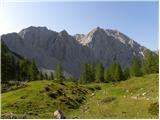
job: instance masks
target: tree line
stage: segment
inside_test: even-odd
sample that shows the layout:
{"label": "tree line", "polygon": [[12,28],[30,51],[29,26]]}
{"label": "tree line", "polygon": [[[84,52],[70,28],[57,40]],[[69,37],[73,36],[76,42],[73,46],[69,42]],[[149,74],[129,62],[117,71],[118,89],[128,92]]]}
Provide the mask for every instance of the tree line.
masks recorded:
{"label": "tree line", "polygon": [[2,82],[6,82],[10,80],[16,80],[21,81],[30,80],[34,80],[38,79],[39,73],[38,69],[34,60],[30,62],[29,60],[22,58],[18,58],[17,56],[17,58],[10,52],[9,51],[9,50],[3,42],[1,44],[1,73]]}
{"label": "tree line", "polygon": [[52,72],[49,76],[47,73],[43,73],[40,71],[39,71],[35,61],[34,60],[30,61],[17,55],[14,55],[7,47],[2,41],[1,43],[1,73],[2,83],[5,82],[7,82],[11,80],[21,81],[25,81],[42,80],[51,80],[55,79],[61,81],[65,79],[64,75],[63,74],[63,69],[61,65],[59,63],[56,67],[55,73]]}
{"label": "tree line", "polygon": [[156,54],[149,50],[145,51],[145,54],[142,60],[139,60],[137,56],[134,56],[132,64],[130,67],[126,67],[123,71],[119,63],[116,63],[116,62],[110,65],[110,66],[106,68],[105,69],[101,63],[95,65],[91,64],[85,64],[81,73],[80,80],[81,83],[99,82],[116,82],[128,79],[131,77],[137,77],[142,76],[146,74],[158,73],[159,71],[159,55]]}

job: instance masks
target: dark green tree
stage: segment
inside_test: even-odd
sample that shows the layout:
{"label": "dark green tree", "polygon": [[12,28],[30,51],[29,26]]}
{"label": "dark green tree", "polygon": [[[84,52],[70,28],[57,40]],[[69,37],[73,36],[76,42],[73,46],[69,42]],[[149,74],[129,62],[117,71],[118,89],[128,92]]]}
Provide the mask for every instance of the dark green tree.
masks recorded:
{"label": "dark green tree", "polygon": [[38,72],[39,72],[36,65],[33,61],[31,62],[26,59],[25,59],[20,56],[16,54],[11,52],[3,42],[1,44],[1,61],[2,65],[1,68],[2,82],[12,80],[24,81],[27,80],[36,80],[37,78]]}
{"label": "dark green tree", "polygon": [[98,82],[103,82],[104,80],[104,68],[102,64],[96,64],[95,73],[95,81]]}
{"label": "dark green tree", "polygon": [[130,73],[132,77],[133,76],[138,76],[136,77],[141,76],[142,76],[141,66],[137,56],[134,56],[133,60],[133,64],[132,64],[130,72],[132,73]]}
{"label": "dark green tree", "polygon": [[50,79],[53,80],[54,80],[54,74],[55,73],[51,72]]}
{"label": "dark green tree", "polygon": [[48,74],[46,72],[44,75],[44,79],[47,80],[49,80]]}
{"label": "dark green tree", "polygon": [[90,82],[94,82],[95,80],[95,70],[93,65],[92,64],[88,64],[87,70],[88,68],[87,72],[88,70],[87,76],[88,74],[88,80],[86,81]]}
{"label": "dark green tree", "polygon": [[143,58],[143,68],[142,69],[144,74],[158,73],[159,71],[159,55],[156,54],[149,50],[147,50]]}
{"label": "dark green tree", "polygon": [[111,76],[110,81],[115,82],[116,82],[115,77],[115,72],[117,65],[117,63],[113,63],[109,68],[110,74]]}
{"label": "dark green tree", "polygon": [[44,80],[44,76],[42,72],[40,72],[40,80]]}
{"label": "dark green tree", "polygon": [[112,76],[111,75],[110,68],[106,68],[104,72],[104,76],[105,82],[109,82],[112,81]]}
{"label": "dark green tree", "polygon": [[124,70],[124,75],[125,79],[131,78],[130,77],[130,70],[127,66]]}
{"label": "dark green tree", "polygon": [[81,73],[80,80],[81,83],[88,83],[96,81],[95,80],[95,72],[94,65],[92,64],[84,64],[83,69]]}
{"label": "dark green tree", "polygon": [[55,76],[55,80],[60,81],[61,82],[65,80],[65,78],[63,74],[63,69],[61,65],[59,64],[56,65]]}
{"label": "dark green tree", "polygon": [[80,78],[80,82],[83,83],[88,83],[90,80],[90,75],[89,64],[84,64],[81,74]]}
{"label": "dark green tree", "polygon": [[9,50],[6,45],[2,42],[1,43],[1,64],[2,62],[1,67],[1,74],[2,82],[7,82],[9,80],[15,80],[16,75],[16,71],[15,66],[16,66],[16,62],[13,56],[11,56],[11,53],[10,55]]}
{"label": "dark green tree", "polygon": [[28,69],[29,69],[29,80],[37,80],[38,78],[39,72],[36,65],[35,61],[33,60],[31,63],[31,64]]}
{"label": "dark green tree", "polygon": [[29,78],[29,65],[28,67],[29,62],[25,59],[21,59],[23,60],[20,60],[19,64],[20,70],[19,68],[20,80],[23,81],[30,79]]}
{"label": "dark green tree", "polygon": [[120,81],[124,79],[123,73],[121,68],[120,64],[117,63],[116,66],[114,74],[114,80],[116,81]]}

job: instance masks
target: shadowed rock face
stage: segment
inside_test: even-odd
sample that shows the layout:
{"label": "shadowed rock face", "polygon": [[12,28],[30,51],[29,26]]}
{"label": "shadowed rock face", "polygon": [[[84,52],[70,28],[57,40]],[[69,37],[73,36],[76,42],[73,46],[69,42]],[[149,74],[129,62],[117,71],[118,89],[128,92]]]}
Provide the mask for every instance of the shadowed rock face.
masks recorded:
{"label": "shadowed rock face", "polygon": [[32,26],[22,30],[18,33],[12,33],[6,34],[1,36],[1,40],[7,45],[10,50],[20,55],[29,59],[35,59],[40,69],[41,68],[53,70],[55,69],[56,64],[60,63],[63,67],[65,72],[74,76],[78,77],[82,68],[84,63],[96,63],[100,62],[106,67],[110,65],[111,63],[115,62],[119,62],[123,68],[131,65],[133,57],[136,53],[141,60],[143,54],[143,50],[146,49],[125,35],[115,30],[106,29],[106,30],[98,27],[94,29],[86,35],[81,34],[77,34],[74,36],[70,35],[64,30],[59,33],[51,30],[49,30],[45,27],[34,27]]}

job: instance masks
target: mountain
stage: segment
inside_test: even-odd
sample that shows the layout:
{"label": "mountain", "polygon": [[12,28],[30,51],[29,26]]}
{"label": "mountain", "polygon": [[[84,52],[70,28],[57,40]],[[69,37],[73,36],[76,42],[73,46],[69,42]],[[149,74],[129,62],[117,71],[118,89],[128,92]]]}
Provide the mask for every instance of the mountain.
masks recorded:
{"label": "mountain", "polygon": [[131,65],[134,56],[136,53],[141,60],[143,56],[143,51],[147,49],[140,45],[122,33],[116,30],[104,29],[98,27],[94,29],[86,35],[82,34],[77,34],[73,36],[68,34],[66,30],[60,31],[62,32],[57,32],[50,30],[45,27],[35,27],[31,26],[22,30],[18,33],[12,33],[6,34],[1,36],[1,41],[3,41],[11,51],[17,54],[30,60],[35,59],[39,68],[39,69],[43,69],[54,70],[57,63],[62,65],[65,72],[76,77],[79,76],[83,66],[83,64],[88,63],[96,64],[97,63],[102,63],[107,68],[111,63],[115,62],[119,62],[123,68]]}

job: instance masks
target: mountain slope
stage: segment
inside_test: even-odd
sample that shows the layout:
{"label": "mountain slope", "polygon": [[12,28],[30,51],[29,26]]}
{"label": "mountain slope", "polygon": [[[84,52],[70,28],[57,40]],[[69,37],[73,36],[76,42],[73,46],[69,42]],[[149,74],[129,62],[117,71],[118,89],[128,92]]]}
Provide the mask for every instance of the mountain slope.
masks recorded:
{"label": "mountain slope", "polygon": [[158,116],[150,114],[148,110],[151,104],[159,101],[159,97],[158,82],[159,84],[158,74],[150,74],[152,75],[147,75],[143,77],[135,77],[130,79],[126,81],[123,81],[119,83],[115,84],[108,84],[102,85],[102,90],[95,93],[95,96],[89,98],[87,102],[84,106],[81,107],[81,109],[84,109],[84,107],[88,107],[89,108],[87,112],[80,112],[82,110],[78,111],[81,113],[76,114],[77,116],[80,115],[79,117],[81,118],[88,119],[92,118],[103,119],[107,118],[122,119],[156,119],[159,117]]}
{"label": "mountain slope", "polygon": [[[28,87],[23,88],[5,93],[2,94],[2,114],[11,112],[19,115],[23,115],[28,118],[53,118],[53,112],[59,108],[63,111],[67,118],[71,118],[75,117],[82,118],[92,118],[96,119],[101,118],[141,118],[158,118],[158,116],[151,115],[148,111],[149,106],[153,103],[158,101],[158,74],[153,74],[140,77],[135,77],[125,81],[120,82],[115,84],[109,83],[101,83],[97,84],[95,83],[81,86],[80,84],[77,88],[77,84],[70,82],[65,82],[66,87],[62,85],[53,81],[49,81],[45,80],[41,81],[33,81],[27,83]],[[56,99],[49,97],[46,87],[52,88],[49,90],[54,92],[59,89],[63,89],[67,96],[72,96],[71,98],[75,99],[77,94],[72,94],[72,91],[76,88],[89,90],[85,97],[85,101],[83,101],[79,108],[72,109],[68,108],[68,104],[59,104],[60,100],[64,99],[62,94]],[[89,91],[96,86],[100,86],[102,90]]]}
{"label": "mountain slope", "polygon": [[63,67],[66,72],[76,77],[79,76],[84,63],[90,63],[95,64],[100,62],[105,66],[103,67],[108,67],[111,63],[115,62],[119,62],[123,68],[131,65],[134,55],[137,54],[140,60],[143,56],[143,52],[146,48],[140,45],[125,35],[115,30],[106,29],[106,30],[98,27],[94,29],[86,35],[80,34],[73,36],[70,35],[64,30],[58,33],[54,31],[49,30],[45,27],[34,27],[32,26],[22,30],[18,33],[11,33],[1,36],[1,40],[7,45],[10,50],[30,60],[35,59],[39,67],[39,68],[46,69],[54,70],[57,63],[61,63]]}

